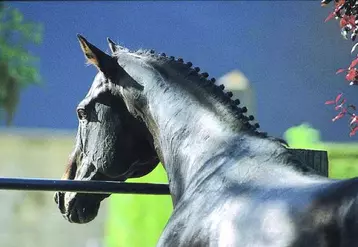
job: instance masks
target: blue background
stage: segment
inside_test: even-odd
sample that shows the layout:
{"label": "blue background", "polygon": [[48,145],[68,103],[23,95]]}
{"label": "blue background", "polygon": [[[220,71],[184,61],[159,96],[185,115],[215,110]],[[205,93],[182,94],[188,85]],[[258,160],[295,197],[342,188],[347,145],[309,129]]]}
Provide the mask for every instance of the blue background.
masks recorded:
{"label": "blue background", "polygon": [[348,119],[332,123],[331,118],[336,114],[333,109],[324,105],[324,101],[332,99],[340,92],[344,92],[346,97],[353,103],[357,103],[358,87],[349,87],[344,79],[344,75],[334,75],[337,68],[348,67],[353,57],[350,53],[353,42],[342,39],[337,21],[323,22],[333,6],[322,8],[319,1],[270,1],[256,2],[252,1],[206,2],[161,2],[13,2],[9,4],[20,9],[27,20],[44,23],[44,36],[42,45],[37,47],[29,46],[31,52],[40,57],[40,72],[43,79],[43,86],[30,86],[22,93],[20,105],[14,123],[16,127],[24,127],[72,129],[78,128],[75,109],[78,102],[85,96],[96,73],[96,68],[85,66],[85,60],[77,42],[76,34],[80,33],[100,48],[108,51],[106,36],[131,49],[146,48],[183,58],[206,71],[212,76],[219,77],[233,69],[240,69],[253,84],[257,97],[258,119],[263,130],[272,135],[281,136],[285,130],[292,126],[307,122],[321,131],[323,141],[356,141],[358,137],[348,138]]}

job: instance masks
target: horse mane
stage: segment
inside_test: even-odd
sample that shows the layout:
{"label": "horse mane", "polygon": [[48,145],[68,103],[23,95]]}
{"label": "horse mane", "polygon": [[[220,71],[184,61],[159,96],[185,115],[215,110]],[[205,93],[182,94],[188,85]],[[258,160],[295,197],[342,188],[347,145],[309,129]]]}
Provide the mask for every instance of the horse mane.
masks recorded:
{"label": "horse mane", "polygon": [[199,86],[216,99],[220,103],[227,107],[234,117],[242,123],[242,127],[250,134],[276,142],[277,142],[286,147],[289,146],[287,142],[280,138],[270,136],[265,132],[259,131],[260,126],[258,122],[253,123],[255,117],[252,115],[247,116],[247,106],[238,107],[241,103],[239,99],[232,99],[233,93],[230,91],[225,91],[225,85],[215,85],[216,79],[213,77],[209,79],[209,74],[205,72],[200,73],[200,67],[193,67],[193,63],[189,62],[184,63],[184,61],[181,57],[176,59],[174,56],[168,56],[164,53],[158,54],[153,50],[140,49],[136,51],[131,51],[127,48],[117,46],[119,50],[112,55],[117,58],[119,58],[121,52],[126,52],[143,57],[148,58],[150,62],[161,62],[162,65],[168,65],[173,66],[185,73],[187,78],[194,82],[197,82]]}

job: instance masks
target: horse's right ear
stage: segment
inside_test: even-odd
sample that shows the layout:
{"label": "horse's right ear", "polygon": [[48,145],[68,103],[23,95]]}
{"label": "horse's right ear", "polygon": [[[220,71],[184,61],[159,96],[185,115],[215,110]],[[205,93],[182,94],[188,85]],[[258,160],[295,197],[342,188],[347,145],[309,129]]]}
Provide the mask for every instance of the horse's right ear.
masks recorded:
{"label": "horse's right ear", "polygon": [[94,65],[101,71],[105,74],[109,75],[110,71],[113,71],[113,68],[118,67],[120,67],[119,66],[116,60],[114,59],[109,55],[105,53],[98,48],[87,41],[84,37],[79,34],[77,36],[80,43],[81,48],[86,58],[87,58],[87,62]]}

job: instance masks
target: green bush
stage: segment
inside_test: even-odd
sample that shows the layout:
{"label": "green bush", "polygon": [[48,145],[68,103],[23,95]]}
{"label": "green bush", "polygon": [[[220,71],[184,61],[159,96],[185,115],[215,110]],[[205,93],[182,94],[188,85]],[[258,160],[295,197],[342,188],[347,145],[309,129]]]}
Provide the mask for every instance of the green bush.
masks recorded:
{"label": "green bush", "polygon": [[[105,235],[106,247],[151,247],[155,246],[164,227],[172,211],[172,202],[170,196],[162,195],[112,195],[109,199],[108,221]],[[160,163],[155,170],[143,178],[131,179],[128,181],[135,182],[168,183],[165,171]]]}

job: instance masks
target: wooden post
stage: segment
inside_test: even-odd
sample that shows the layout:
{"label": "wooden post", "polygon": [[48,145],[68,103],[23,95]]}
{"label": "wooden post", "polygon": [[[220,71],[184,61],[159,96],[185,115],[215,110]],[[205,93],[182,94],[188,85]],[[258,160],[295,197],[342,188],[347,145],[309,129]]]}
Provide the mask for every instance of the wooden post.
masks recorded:
{"label": "wooden post", "polygon": [[327,151],[317,150],[296,149],[291,149],[294,154],[304,163],[308,165],[319,173],[320,175],[328,177],[329,175],[329,167],[328,156]]}

